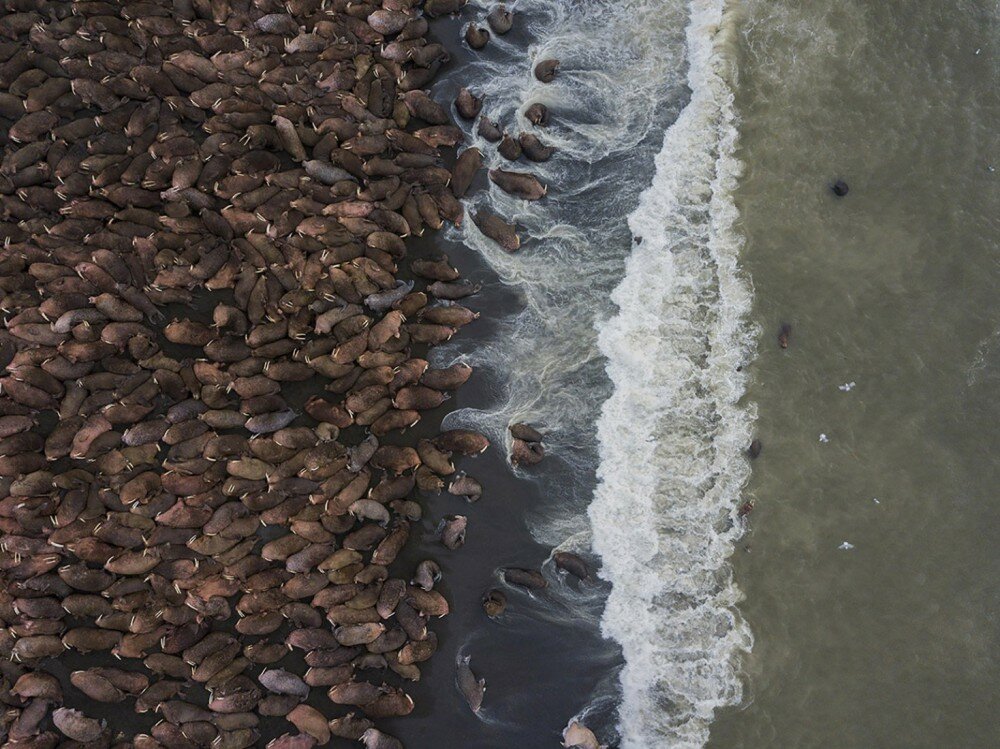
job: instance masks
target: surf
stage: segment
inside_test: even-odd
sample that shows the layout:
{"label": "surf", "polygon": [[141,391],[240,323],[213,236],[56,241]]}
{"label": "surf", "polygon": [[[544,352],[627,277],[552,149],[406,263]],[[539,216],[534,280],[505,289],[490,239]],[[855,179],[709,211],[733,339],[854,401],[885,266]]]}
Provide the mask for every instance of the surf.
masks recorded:
{"label": "surf", "polygon": [[613,389],[596,421],[599,450],[598,484],[589,511],[595,552],[602,558],[601,576],[613,585],[602,618],[602,632],[620,644],[626,662],[620,674],[619,732],[622,748],[704,746],[714,712],[743,698],[738,659],[752,648],[752,635],[735,608],[741,597],[727,562],[742,531],[736,510],[750,469],[744,452],[751,439],[755,410],[742,401],[746,385],[745,365],[753,358],[754,330],[748,321],[753,290],[738,265],[742,243],[733,196],[742,168],[736,155],[739,133],[732,92],[736,81],[737,15],[720,0],[693,0],[687,32],[689,103],[666,132],[653,180],[627,221],[635,239],[622,281],[611,294],[619,312],[599,326],[598,342]]}

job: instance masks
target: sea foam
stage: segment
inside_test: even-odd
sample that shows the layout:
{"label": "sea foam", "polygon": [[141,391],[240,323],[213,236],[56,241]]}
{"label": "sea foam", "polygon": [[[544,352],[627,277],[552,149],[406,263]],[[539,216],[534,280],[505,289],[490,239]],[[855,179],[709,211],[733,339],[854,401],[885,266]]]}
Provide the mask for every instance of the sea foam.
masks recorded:
{"label": "sea foam", "polygon": [[734,607],[740,598],[727,561],[742,530],[735,511],[750,468],[744,453],[752,435],[753,409],[741,402],[745,387],[744,365],[752,357],[754,332],[748,321],[752,296],[749,283],[737,267],[741,244],[733,195],[742,168],[735,154],[739,130],[733,99],[737,21],[720,0],[693,0],[687,32],[690,101],[666,134],[653,181],[628,219],[635,241],[623,280],[612,294],[620,312],[600,327],[599,344],[614,388],[598,419],[600,458],[597,489],[589,510],[595,551],[602,557],[601,575],[613,585],[602,620],[603,632],[620,643],[626,662],[620,676],[619,729],[622,749],[704,746],[715,709],[740,702],[739,655],[752,647],[752,635]]}

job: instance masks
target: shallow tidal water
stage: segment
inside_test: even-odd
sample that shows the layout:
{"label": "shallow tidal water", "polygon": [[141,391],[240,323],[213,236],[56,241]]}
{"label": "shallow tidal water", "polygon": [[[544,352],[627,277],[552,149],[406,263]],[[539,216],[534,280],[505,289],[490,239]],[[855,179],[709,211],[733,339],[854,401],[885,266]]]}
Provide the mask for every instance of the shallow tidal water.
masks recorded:
{"label": "shallow tidal water", "polygon": [[[998,250],[998,76],[998,7],[992,2],[823,2],[752,2],[745,4],[738,100],[744,175],[736,195],[745,242],[741,263],[754,282],[754,319],[763,329],[747,397],[757,404],[757,432],[764,445],[746,492],[757,504],[733,564],[744,599],[738,606],[754,635],[753,651],[743,658],[746,690],[742,706],[721,711],[711,729],[710,747],[980,747],[1000,745],[997,644],[1000,506],[996,503],[1000,349],[1000,254]],[[850,183],[850,195],[838,200],[825,187],[837,177]],[[776,336],[782,322],[794,326],[788,350],[778,348]]]}

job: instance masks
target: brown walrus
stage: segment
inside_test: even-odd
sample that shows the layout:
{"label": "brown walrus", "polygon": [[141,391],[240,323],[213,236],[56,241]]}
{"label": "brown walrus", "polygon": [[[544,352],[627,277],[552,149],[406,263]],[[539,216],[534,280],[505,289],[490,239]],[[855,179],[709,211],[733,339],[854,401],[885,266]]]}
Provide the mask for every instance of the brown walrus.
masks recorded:
{"label": "brown walrus", "polygon": [[508,252],[514,252],[520,248],[520,239],[516,232],[516,226],[506,222],[498,216],[485,209],[479,209],[473,216],[473,221],[483,234],[498,244]]}
{"label": "brown walrus", "polygon": [[534,175],[528,173],[511,171],[500,169],[493,169],[489,171],[489,179],[504,191],[513,196],[526,200],[538,200],[545,196],[548,188],[540,182]]}
{"label": "brown walrus", "polygon": [[534,70],[534,74],[537,80],[544,83],[548,83],[555,79],[560,64],[558,59],[545,59],[536,64]]}

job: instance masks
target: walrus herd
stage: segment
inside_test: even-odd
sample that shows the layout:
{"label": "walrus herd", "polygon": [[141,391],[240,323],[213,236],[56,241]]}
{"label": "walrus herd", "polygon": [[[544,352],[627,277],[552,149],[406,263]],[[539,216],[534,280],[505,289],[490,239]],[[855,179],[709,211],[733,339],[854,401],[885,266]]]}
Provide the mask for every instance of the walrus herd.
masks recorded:
{"label": "walrus herd", "polygon": [[[405,687],[438,648],[430,620],[449,614],[437,563],[427,559],[406,573],[396,561],[423,512],[420,495],[443,491],[476,502],[484,488],[453,461],[486,451],[488,438],[471,430],[434,430],[411,445],[401,436],[473,375],[466,363],[432,368],[424,356],[479,316],[460,302],[478,291],[441,253],[409,257],[407,237],[464,221],[463,198],[483,164],[477,148],[455,152],[465,138],[448,111],[425,91],[449,55],[428,37],[429,19],[459,12],[466,0],[137,0],[5,0],[0,18],[0,309],[0,621],[0,734],[8,747],[184,747],[306,749],[342,736],[374,749],[403,747],[374,723],[415,709]],[[522,199],[541,199],[547,189],[528,172],[492,170],[492,182]],[[542,435],[527,425],[512,426],[512,462],[531,465],[543,457]],[[514,226],[482,210],[475,224],[509,252],[521,245]],[[452,550],[463,545],[468,519],[456,514],[439,519],[439,541]],[[465,660],[458,675],[471,709],[479,710],[485,688]],[[144,720],[148,733],[124,732],[101,705],[121,705]],[[552,150],[523,133],[509,152],[544,161]],[[510,583],[538,588],[546,582],[536,570],[505,570]],[[513,14],[500,5],[486,19],[494,34],[509,31]],[[477,117],[483,104],[466,91],[454,105],[459,117]],[[483,606],[494,617],[507,605],[502,591],[489,592]],[[469,46],[486,46],[490,31],[469,26]],[[583,561],[563,557],[558,567],[584,578]],[[550,81],[559,64],[547,60],[535,74]]]}

